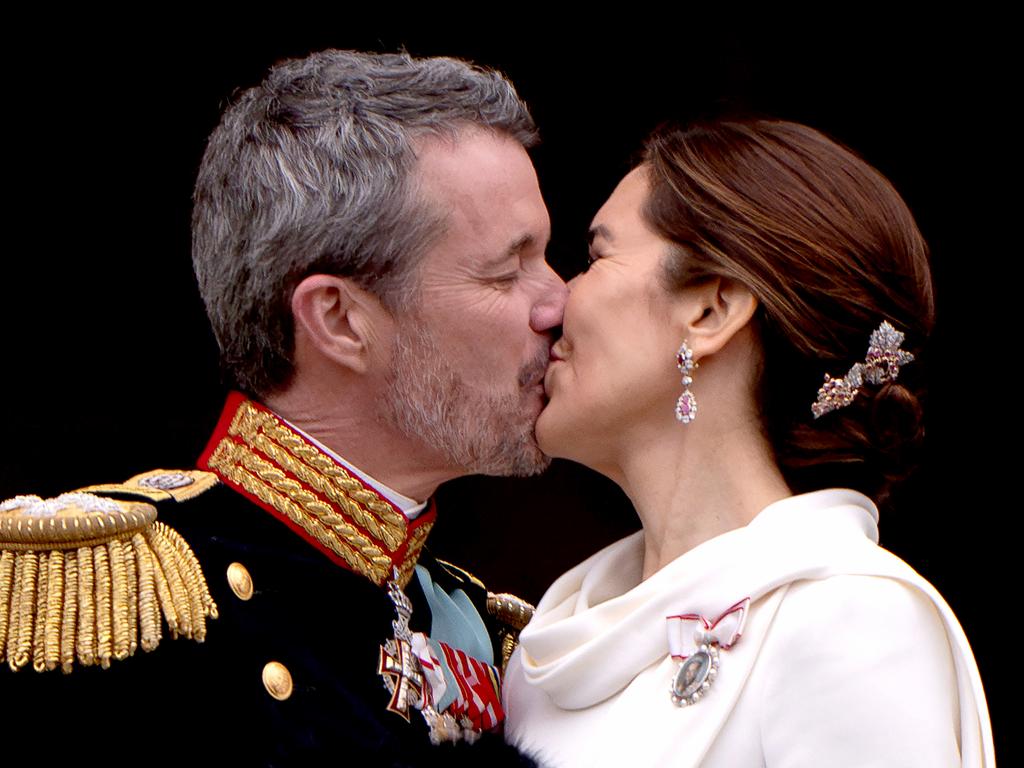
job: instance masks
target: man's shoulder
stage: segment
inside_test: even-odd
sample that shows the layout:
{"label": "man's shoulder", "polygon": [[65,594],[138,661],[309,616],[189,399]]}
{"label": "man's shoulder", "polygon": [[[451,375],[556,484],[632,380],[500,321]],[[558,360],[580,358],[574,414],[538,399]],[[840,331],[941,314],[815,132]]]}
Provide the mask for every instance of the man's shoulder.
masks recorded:
{"label": "man's shoulder", "polygon": [[[413,764],[454,763],[491,754],[519,765],[518,754],[482,744],[436,752],[419,717],[409,723],[388,709],[389,694],[378,671],[381,644],[394,633],[395,606],[384,589],[333,562],[285,521],[202,470],[158,470],[139,474],[122,483],[88,486],[54,501],[21,497],[5,504],[0,518],[61,522],[75,529],[72,517],[104,519],[54,542],[38,537],[28,550],[7,525],[0,533],[4,564],[0,576],[0,623],[8,629],[0,646],[0,689],[27,712],[48,712],[60,701],[60,711],[35,720],[25,733],[39,735],[60,722],[74,742],[103,737],[92,712],[112,713],[116,737],[126,750],[153,749],[152,729],[177,734],[187,742],[207,741],[208,758],[217,754],[251,762],[338,757]],[[465,571],[428,560],[426,564],[449,588],[459,586],[486,602],[487,591]],[[160,636],[119,647],[118,637],[142,637],[143,618]],[[111,529],[109,519],[130,516],[139,530]],[[418,629],[429,631],[430,613],[418,613]],[[30,600],[26,575],[34,568],[36,575]],[[150,579],[152,591],[126,588]],[[36,623],[21,627],[33,609]]]}
{"label": "man's shoulder", "polygon": [[[208,737],[218,733],[246,733],[246,744],[261,743],[269,750],[312,747],[330,732],[337,748],[379,743],[395,738],[384,710],[388,696],[375,668],[377,651],[394,614],[386,594],[362,578],[337,567],[249,501],[219,485],[212,474],[196,470],[154,470],[120,483],[90,486],[48,500],[24,495],[4,503],[0,519],[0,660],[0,691],[29,712],[51,712],[30,725],[36,729],[50,728],[70,715],[81,738],[101,732],[94,713],[111,713],[119,739],[134,745],[149,728]],[[336,721],[328,724],[317,710],[329,703]]]}

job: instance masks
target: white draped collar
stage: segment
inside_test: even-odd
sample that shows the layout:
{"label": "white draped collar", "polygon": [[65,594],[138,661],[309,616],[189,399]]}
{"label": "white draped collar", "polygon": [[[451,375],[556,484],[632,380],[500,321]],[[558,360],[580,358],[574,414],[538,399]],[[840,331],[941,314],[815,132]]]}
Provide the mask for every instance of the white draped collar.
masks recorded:
{"label": "white draped collar", "polygon": [[[540,688],[563,710],[585,709],[620,693],[640,672],[669,656],[666,617],[687,612],[714,618],[744,598],[750,598],[762,615],[777,610],[781,587],[802,579],[821,579],[840,574],[876,575],[897,579],[923,591],[935,604],[943,618],[954,653],[961,696],[963,748],[966,755],[973,750],[991,755],[991,738],[981,681],[966,639],[952,611],[930,584],[899,559],[878,547],[878,508],[864,495],[848,489],[830,489],[783,499],[766,507],[747,525],[701,543],[642,582],[643,532],[627,537],[602,550],[557,580],[540,601],[533,621],[521,632],[519,658],[526,684]],[[762,619],[747,629],[738,646],[743,652],[729,651],[731,668],[747,666],[746,673],[730,675],[737,687],[745,680],[769,622]],[[729,695],[717,685],[715,706],[727,708],[740,690]]]}
{"label": "white draped collar", "polygon": [[[822,559],[813,555],[828,540],[835,555],[855,544],[873,546],[877,540],[877,509],[866,496],[851,490],[826,490],[785,499],[765,507],[749,525],[712,538],[674,560],[646,580],[640,581],[643,556],[643,531],[609,546],[567,573],[552,585],[538,606],[534,619],[521,635],[523,669],[529,683],[542,687],[561,708],[578,709],[596,704],[623,689],[637,673],[668,654],[667,633],[650,631],[669,615],[682,612],[716,616],[741,599],[758,597],[789,581],[795,565],[804,568]],[[814,542],[813,552],[807,552],[807,542]]]}

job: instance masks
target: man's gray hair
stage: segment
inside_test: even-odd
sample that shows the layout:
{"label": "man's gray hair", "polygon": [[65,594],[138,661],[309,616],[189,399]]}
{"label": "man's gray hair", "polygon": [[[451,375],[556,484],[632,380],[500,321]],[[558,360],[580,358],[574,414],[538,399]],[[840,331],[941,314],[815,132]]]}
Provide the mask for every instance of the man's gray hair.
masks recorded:
{"label": "man's gray hair", "polygon": [[198,283],[221,353],[222,366],[236,388],[260,397],[286,386],[293,371],[294,330],[290,301],[295,286],[309,274],[324,273],[350,277],[377,295],[392,312],[414,292],[417,263],[444,227],[445,213],[420,194],[415,176],[414,141],[429,136],[455,139],[462,128],[476,126],[503,133],[529,148],[537,142],[535,123],[511,83],[499,73],[454,58],[414,58],[406,54],[375,54],[330,50],[276,65],[260,85],[240,93],[210,137],[200,168],[194,195],[192,254]]}

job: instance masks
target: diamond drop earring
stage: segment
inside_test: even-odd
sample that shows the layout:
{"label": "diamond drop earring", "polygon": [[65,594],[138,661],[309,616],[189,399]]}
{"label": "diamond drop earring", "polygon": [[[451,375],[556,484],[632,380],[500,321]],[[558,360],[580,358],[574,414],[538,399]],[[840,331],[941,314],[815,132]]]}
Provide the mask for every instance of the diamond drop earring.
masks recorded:
{"label": "diamond drop earring", "polygon": [[677,367],[682,375],[682,384],[684,389],[677,401],[675,407],[676,418],[683,424],[687,424],[693,421],[697,414],[697,401],[689,387],[693,380],[691,374],[698,365],[692,358],[693,353],[684,340],[679,349],[676,356]]}

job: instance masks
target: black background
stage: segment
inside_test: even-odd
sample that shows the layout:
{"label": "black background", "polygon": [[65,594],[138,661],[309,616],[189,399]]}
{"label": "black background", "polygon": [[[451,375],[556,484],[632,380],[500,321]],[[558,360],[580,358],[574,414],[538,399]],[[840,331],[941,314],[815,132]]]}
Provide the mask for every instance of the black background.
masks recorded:
{"label": "black background", "polygon": [[[27,32],[5,51],[7,226],[4,263],[3,402],[7,410],[0,469],[0,498],[30,492],[48,495],[93,482],[118,481],[145,469],[191,465],[201,449],[222,402],[214,346],[192,278],[189,251],[190,193],[205,140],[234,89],[257,83],[273,61],[329,46],[467,57],[507,72],[531,106],[544,140],[533,155],[554,224],[549,259],[566,278],[583,266],[587,222],[624,173],[646,132],[663,120],[733,110],[759,112],[809,123],[855,149],[890,178],[909,203],[932,249],[939,315],[928,357],[931,393],[927,465],[881,523],[882,541],[934,583],[958,613],[973,644],[993,708],[1001,762],[1013,757],[1002,730],[1015,649],[1005,617],[1016,615],[1016,537],[1019,503],[1008,497],[1018,429],[1008,368],[1014,361],[1019,284],[1009,205],[1017,201],[1018,127],[1009,110],[1020,91],[995,19],[984,24],[957,20],[936,29],[854,17],[804,32],[778,25],[700,24],[692,19],[623,19],[618,15],[566,33],[521,20],[510,26],[463,18],[467,33],[406,23],[360,23],[338,19],[256,23],[210,31],[202,20],[152,19],[127,36],[92,18],[80,28],[64,18],[61,31]],[[639,524],[625,500],[610,482],[558,461],[547,476],[525,480],[466,478],[442,487],[434,550],[476,571],[492,587],[537,599],[554,576]]]}

